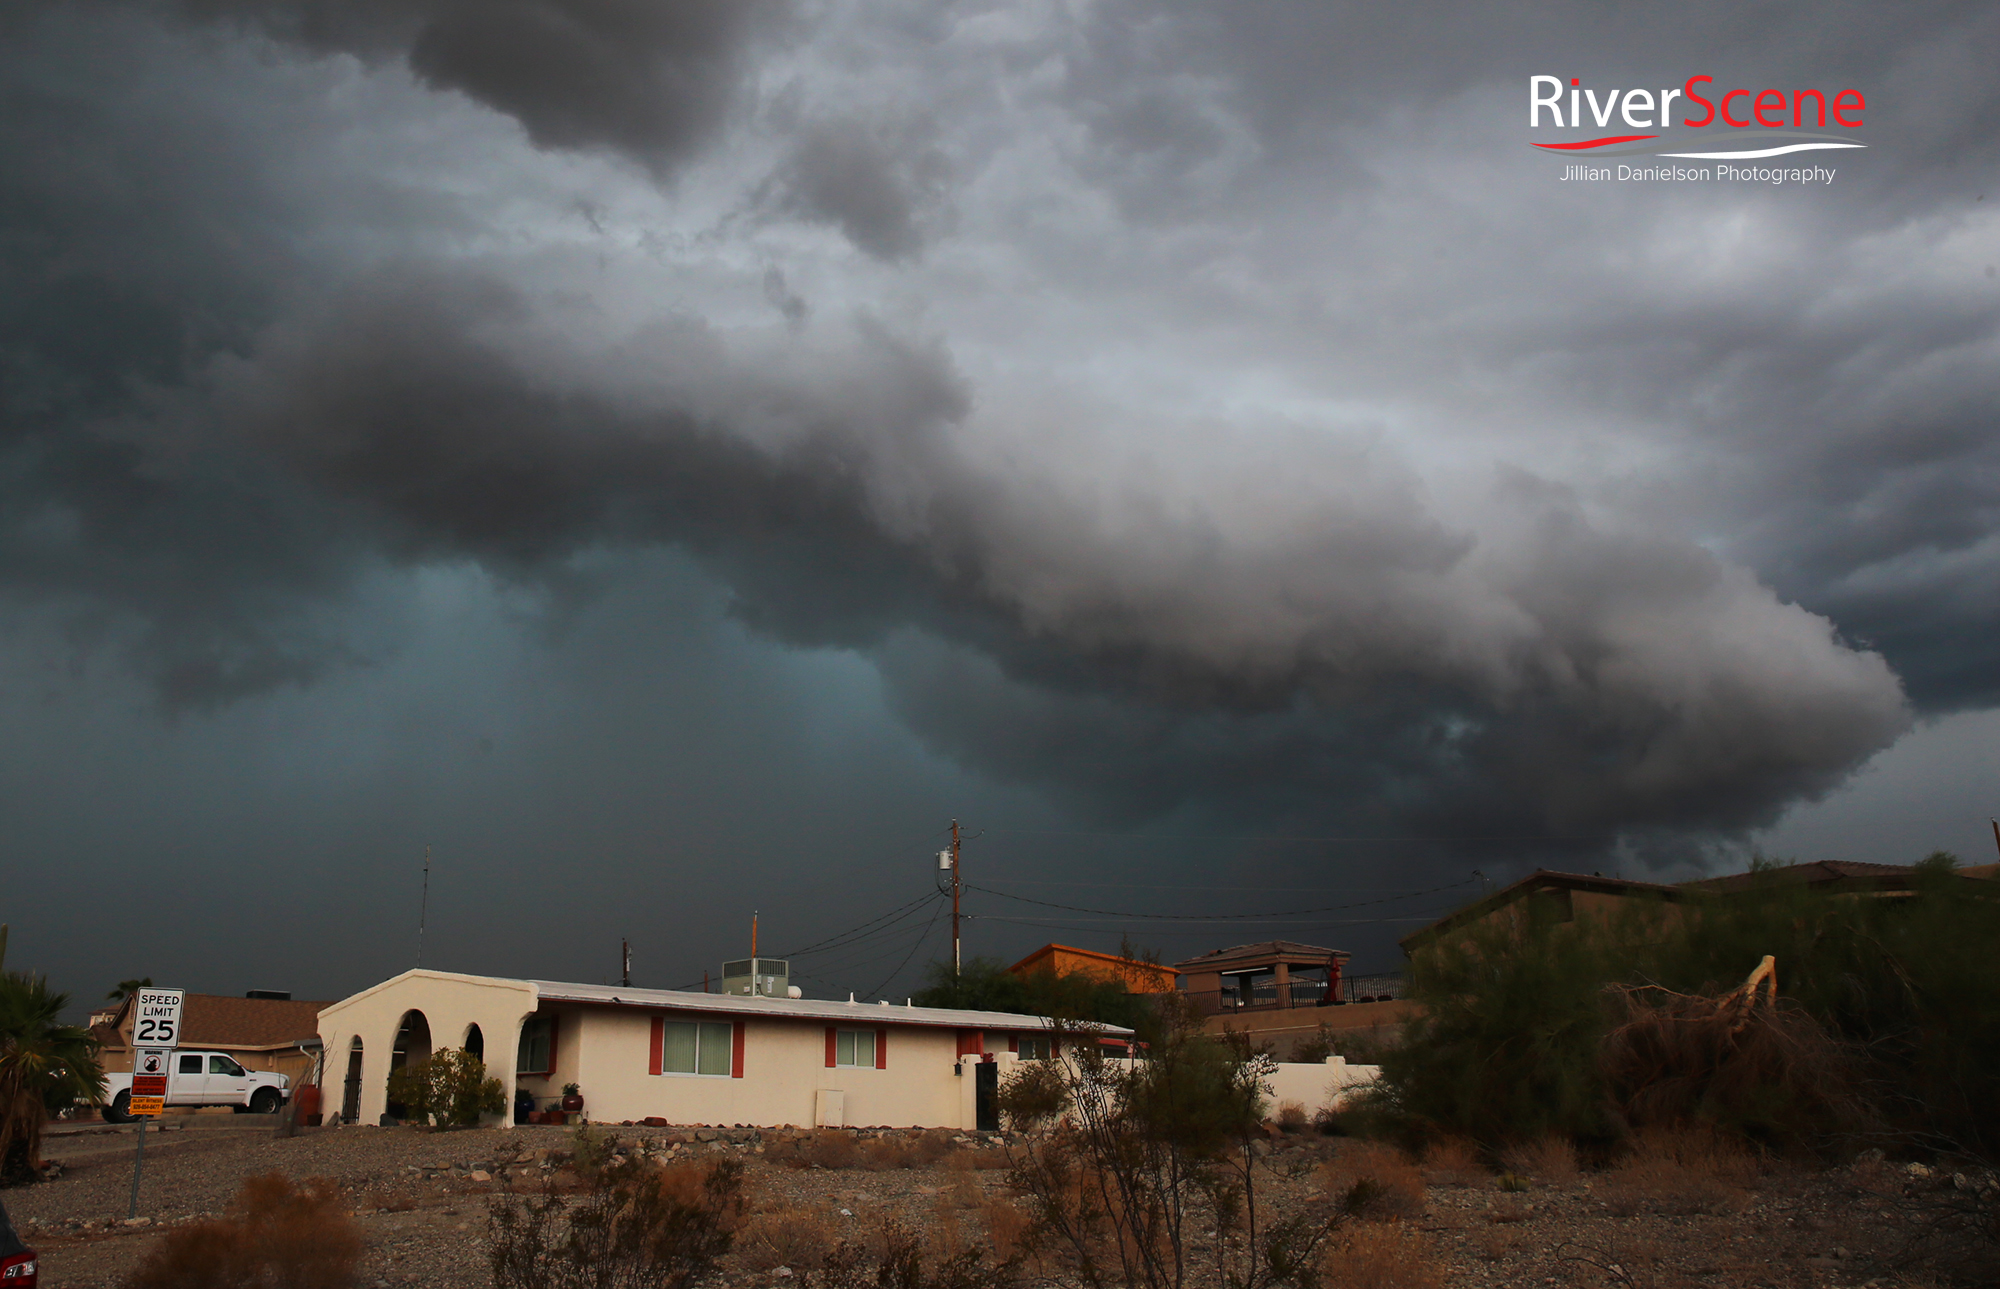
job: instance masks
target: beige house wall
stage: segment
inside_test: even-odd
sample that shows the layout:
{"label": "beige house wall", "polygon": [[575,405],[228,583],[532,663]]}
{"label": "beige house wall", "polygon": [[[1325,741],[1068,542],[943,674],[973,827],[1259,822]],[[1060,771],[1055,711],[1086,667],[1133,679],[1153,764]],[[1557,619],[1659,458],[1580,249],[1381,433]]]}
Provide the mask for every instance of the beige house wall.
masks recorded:
{"label": "beige house wall", "polygon": [[[326,1058],[322,1078],[322,1111],[330,1120],[341,1111],[352,1039],[361,1038],[363,1055],[357,1123],[376,1124],[386,1109],[386,1086],[394,1040],[406,1013],[414,1008],[424,1013],[435,1049],[461,1046],[472,1024],[480,1025],[488,1073],[501,1081],[511,1107],[516,1059],[521,1022],[537,1009],[536,989],[527,982],[413,969],[320,1011],[320,1033]],[[500,1122],[511,1123],[511,1115],[503,1115]]]}
{"label": "beige house wall", "polygon": [[1325,1108],[1338,1108],[1350,1095],[1374,1083],[1380,1074],[1380,1066],[1350,1064],[1342,1057],[1335,1055],[1322,1064],[1280,1063],[1267,1081],[1271,1100],[1269,1112],[1275,1116],[1278,1107],[1287,1102],[1294,1102],[1304,1107],[1309,1114]]}
{"label": "beige house wall", "polygon": [[[589,1119],[614,1122],[659,1117],[678,1124],[736,1124],[813,1127],[821,1090],[843,1093],[845,1126],[971,1127],[973,1076],[957,1074],[956,1029],[887,1025],[886,1069],[825,1066],[827,1021],[715,1015],[713,1020],[744,1023],[743,1077],[650,1073],[652,1011],[635,1009],[584,1008],[558,1022],[558,1045],[567,1049],[559,1065],[574,1069]],[[699,1019],[700,1013],[676,1013],[668,1019]],[[860,1023],[836,1028],[881,1028]]]}
{"label": "beige house wall", "polygon": [[[843,1126],[972,1128],[976,1122],[976,1076],[958,1067],[987,1061],[1012,1066],[1007,1032],[984,1030],[979,1053],[959,1056],[959,1028],[899,1022],[892,1008],[860,1008],[851,1020],[543,1001],[534,982],[421,970],[406,972],[318,1013],[326,1060],[321,1082],[323,1112],[330,1120],[342,1110],[350,1045],[357,1036],[363,1042],[357,1123],[376,1124],[387,1107],[386,1086],[395,1037],[410,1010],[423,1012],[435,1050],[461,1046],[471,1024],[480,1025],[488,1073],[501,1081],[511,1111],[499,1120],[508,1125],[517,1085],[548,1107],[568,1082],[578,1083],[589,1120],[616,1122],[658,1117],[677,1124],[816,1126],[822,1092],[841,1092]],[[672,1020],[710,1019],[744,1026],[743,1078],[650,1073],[652,1022],[657,1015]],[[828,1027],[887,1031],[886,1069],[826,1066],[826,1032]],[[515,1074],[521,1024],[539,1011],[556,1017],[554,1073],[545,1076]]]}

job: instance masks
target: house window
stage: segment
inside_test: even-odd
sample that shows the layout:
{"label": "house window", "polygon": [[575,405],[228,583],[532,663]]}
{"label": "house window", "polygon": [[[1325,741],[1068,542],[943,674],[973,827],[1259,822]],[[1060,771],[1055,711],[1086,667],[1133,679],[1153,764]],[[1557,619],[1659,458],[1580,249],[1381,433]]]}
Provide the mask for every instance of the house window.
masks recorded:
{"label": "house window", "polygon": [[683,1022],[665,1021],[661,1027],[660,1072],[728,1077],[732,1072],[733,1025],[727,1022]]}
{"label": "house window", "polygon": [[873,1068],[877,1065],[876,1052],[876,1033],[871,1030],[852,1030],[842,1029],[836,1034],[835,1053],[835,1066]]}
{"label": "house window", "polygon": [[1046,1060],[1050,1058],[1050,1039],[1045,1036],[1040,1037],[1022,1037],[1018,1039],[1017,1052],[1020,1060]]}
{"label": "house window", "polygon": [[554,1072],[554,1017],[549,1015],[534,1015],[523,1022],[517,1055],[517,1073],[524,1075],[548,1075]]}

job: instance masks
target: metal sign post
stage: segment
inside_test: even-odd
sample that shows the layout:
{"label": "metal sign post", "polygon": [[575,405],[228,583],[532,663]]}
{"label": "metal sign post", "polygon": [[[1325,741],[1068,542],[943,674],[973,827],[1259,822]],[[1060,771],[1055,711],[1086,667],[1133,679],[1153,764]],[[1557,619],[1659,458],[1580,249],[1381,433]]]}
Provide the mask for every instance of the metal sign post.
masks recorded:
{"label": "metal sign post", "polygon": [[143,1169],[143,1156],[147,1121],[163,1114],[171,1073],[171,1066],[180,1035],[184,990],[143,988],[135,996],[133,1029],[134,1065],[127,1112],[138,1119],[134,1169],[127,1219],[136,1217]]}

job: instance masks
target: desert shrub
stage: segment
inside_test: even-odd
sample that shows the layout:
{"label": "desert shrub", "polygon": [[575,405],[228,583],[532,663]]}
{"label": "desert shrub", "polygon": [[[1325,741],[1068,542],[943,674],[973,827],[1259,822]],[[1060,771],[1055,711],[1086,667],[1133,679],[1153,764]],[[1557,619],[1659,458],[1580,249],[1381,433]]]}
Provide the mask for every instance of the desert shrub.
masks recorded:
{"label": "desert shrub", "polygon": [[1579,1171],[1577,1152],[1573,1143],[1567,1138],[1551,1135],[1528,1142],[1518,1143],[1502,1150],[1498,1159],[1507,1173],[1523,1175],[1548,1183],[1565,1183],[1575,1180]]}
{"label": "desert shrub", "polygon": [[950,1131],[942,1129],[928,1129],[910,1143],[912,1167],[933,1165],[951,1156],[955,1149]]}
{"label": "desert shrub", "polygon": [[1064,1042],[1064,1060],[1029,1063],[1001,1085],[1001,1107],[1016,1124],[1054,1124],[1014,1154],[1010,1182],[1027,1202],[1030,1220],[1027,1238],[1041,1248],[1058,1250],[1078,1279],[1093,1285],[1115,1280],[1154,1289],[1185,1284],[1198,1232],[1244,1230],[1243,1240],[1215,1242],[1213,1281],[1259,1283],[1277,1258],[1290,1265],[1314,1258],[1326,1224],[1258,1225],[1254,1142],[1262,1140],[1264,1078],[1272,1063],[1241,1044],[1212,1042],[1191,1007],[1168,998],[1161,1006],[1162,1023],[1145,1061],[1107,1061],[1092,1042]]}
{"label": "desert shrub", "polygon": [[499,1079],[486,1077],[484,1062],[463,1049],[445,1050],[391,1071],[388,1081],[388,1101],[402,1106],[407,1117],[441,1126],[476,1126],[482,1114],[498,1114],[506,1109],[505,1094]]}
{"label": "desert shrub", "polygon": [[1402,1223],[1364,1223],[1343,1227],[1328,1244],[1321,1265],[1322,1283],[1329,1289],[1440,1289],[1441,1274],[1421,1233]]}
{"label": "desert shrub", "polygon": [[829,1169],[846,1169],[855,1167],[860,1158],[860,1146],[854,1134],[838,1129],[818,1129],[800,1148],[799,1156],[806,1165]]}
{"label": "desert shrub", "polygon": [[840,1229],[828,1208],[795,1206],[758,1213],[748,1218],[738,1231],[733,1252],[746,1266],[758,1271],[771,1271],[783,1265],[797,1271],[816,1269],[820,1264],[823,1254],[837,1243]]}
{"label": "desert shrub", "polygon": [[614,1157],[615,1140],[609,1132],[586,1124],[578,1124],[569,1135],[571,1146],[571,1162],[579,1174],[586,1178],[592,1177],[609,1164]]}
{"label": "desert shrub", "polygon": [[289,1289],[342,1289],[355,1283],[355,1271],[365,1245],[360,1231],[342,1208],[334,1182],[311,1182],[298,1188],[282,1175],[274,1173],[246,1180],[227,1216],[170,1231],[124,1282],[126,1289],[263,1289],[277,1285]]}
{"label": "desert shrub", "polygon": [[1012,1258],[989,1264],[987,1250],[974,1246],[928,1258],[923,1239],[890,1221],[885,1223],[875,1249],[856,1241],[840,1241],[825,1253],[820,1268],[801,1277],[802,1289],[1008,1289],[1018,1281],[1020,1258]]}
{"label": "desert shrub", "polygon": [[1352,1216],[1372,1219],[1413,1218],[1422,1214],[1426,1187],[1421,1173],[1406,1154],[1387,1142],[1359,1141],[1345,1144],[1337,1156],[1319,1169],[1319,1183],[1341,1210]]}
{"label": "desert shrub", "polygon": [[707,1273],[733,1245],[742,1217],[742,1163],[732,1160],[656,1166],[639,1159],[619,1159],[595,1172],[582,1196],[570,1202],[554,1191],[529,1201],[506,1196],[493,1202],[489,1218],[489,1256],[496,1289],[678,1289]]}
{"label": "desert shrub", "polygon": [[1440,1137],[1426,1144],[1421,1158],[1426,1181],[1435,1184],[1470,1185],[1484,1178],[1487,1172],[1477,1145],[1463,1137]]}
{"label": "desert shrub", "polygon": [[1367,1098],[1413,1136],[1462,1135],[1492,1143],[1497,1136],[1535,1138],[1555,1133],[1605,1139],[1613,1136],[1595,1060],[1605,1025],[1599,989],[1612,973],[1603,939],[1587,926],[1557,923],[1532,904],[1521,927],[1479,926],[1423,949],[1413,957],[1408,975],[1409,991],[1423,1009],[1408,1025],[1405,1045],[1383,1054],[1383,1085]]}
{"label": "desert shrub", "polygon": [[903,1141],[894,1137],[878,1137],[860,1147],[860,1166],[880,1174],[895,1169],[913,1169],[922,1165],[922,1157],[914,1141]]}
{"label": "desert shrub", "polygon": [[1303,1103],[1295,1101],[1286,1101],[1279,1104],[1276,1115],[1276,1121],[1284,1130],[1296,1132],[1305,1129],[1309,1122],[1309,1116]]}
{"label": "desert shrub", "polygon": [[1733,1212],[1742,1205],[1745,1189],[1758,1177],[1759,1163],[1732,1135],[1700,1127],[1650,1129],[1637,1135],[1629,1151],[1599,1181],[1598,1192],[1613,1211],[1625,1217],[1644,1212],[1678,1215]]}

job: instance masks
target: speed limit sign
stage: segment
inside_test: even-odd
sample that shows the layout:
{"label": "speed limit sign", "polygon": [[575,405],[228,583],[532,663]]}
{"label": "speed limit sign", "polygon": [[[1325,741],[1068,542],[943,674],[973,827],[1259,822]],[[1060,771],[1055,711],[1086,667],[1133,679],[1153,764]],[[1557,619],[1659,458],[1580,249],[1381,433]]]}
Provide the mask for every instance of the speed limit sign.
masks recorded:
{"label": "speed limit sign", "polygon": [[136,997],[132,1043],[133,1048],[175,1048],[179,1042],[184,991],[180,989],[163,989],[147,987],[139,990]]}

